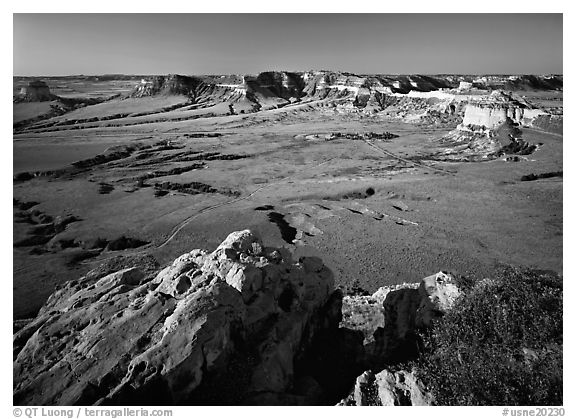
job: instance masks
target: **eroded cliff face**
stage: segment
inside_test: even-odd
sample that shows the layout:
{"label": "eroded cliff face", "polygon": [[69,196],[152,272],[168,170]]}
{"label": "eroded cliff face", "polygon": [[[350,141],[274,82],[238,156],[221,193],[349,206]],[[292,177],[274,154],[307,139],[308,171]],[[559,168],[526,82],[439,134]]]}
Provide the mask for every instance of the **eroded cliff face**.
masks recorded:
{"label": "eroded cliff face", "polygon": [[471,101],[466,107],[463,121],[459,129],[464,130],[475,127],[482,127],[489,130],[497,128],[508,121],[517,124],[530,126],[535,118],[541,115],[545,115],[544,111],[534,108],[529,104],[501,91],[495,91],[489,97],[480,100]]}
{"label": "eroded cliff face", "polygon": [[383,112],[387,115],[411,122],[424,123],[461,124],[462,129],[471,126],[492,129],[509,119],[516,123],[527,125],[545,112],[533,108],[530,104],[501,91],[496,91],[488,96],[477,93],[469,96],[460,93],[463,88],[472,86],[471,82],[464,82],[464,87],[459,86],[459,78],[406,75],[391,76],[379,75],[357,75],[343,72],[321,71],[298,72],[269,71],[253,76],[203,76],[193,77],[177,75],[159,76],[143,81],[132,93],[133,97],[161,95],[187,95],[193,103],[211,106],[223,103],[229,105],[231,115],[240,111],[244,113],[277,108],[296,103],[308,103],[338,113],[351,113],[374,114]]}
{"label": "eroded cliff face", "polygon": [[436,158],[443,160],[474,161],[490,160],[498,158],[504,155],[521,155],[530,154],[537,149],[538,145],[528,143],[521,138],[522,134],[521,126],[536,127],[543,121],[550,120],[550,115],[540,109],[535,108],[528,102],[501,91],[496,91],[487,97],[480,99],[475,99],[466,103],[462,122],[452,131],[443,137],[439,141],[445,149],[443,155]]}
{"label": "eroded cliff face", "polygon": [[156,76],[149,79],[143,79],[141,83],[137,86],[135,88],[131,95],[133,97],[141,97],[161,95],[180,95],[193,97],[197,96],[197,90],[205,83],[199,78],[172,74],[165,76]]}
{"label": "eroded cliff face", "polygon": [[471,126],[485,127],[488,129],[495,129],[509,120],[516,124],[531,126],[534,119],[546,113],[538,109],[530,109],[517,106],[513,104],[487,103],[471,103],[466,106],[464,118],[462,123],[462,127]]}
{"label": "eroded cliff face", "polygon": [[296,99],[301,98],[304,86],[304,82],[301,74],[288,72],[263,72],[258,75],[256,79],[261,87],[268,89],[279,97],[289,100],[292,99]]}
{"label": "eroded cliff face", "polygon": [[136,87],[131,96],[136,97],[163,95],[182,95],[190,97],[194,102],[215,103],[226,102],[233,105],[240,102],[251,102],[252,106],[241,106],[246,110],[256,111],[283,106],[296,102],[324,101],[333,104],[335,111],[350,112],[377,113],[386,107],[386,98],[393,96],[404,96],[408,93],[420,93],[422,96],[408,96],[408,101],[413,101],[413,98],[437,100],[439,96],[444,101],[454,100],[454,96],[437,90],[449,86],[444,81],[425,76],[360,76],[348,73],[325,71],[315,71],[299,73],[292,72],[270,71],[261,73],[256,76],[214,77],[192,77],[177,75],[159,76],[146,80]]}

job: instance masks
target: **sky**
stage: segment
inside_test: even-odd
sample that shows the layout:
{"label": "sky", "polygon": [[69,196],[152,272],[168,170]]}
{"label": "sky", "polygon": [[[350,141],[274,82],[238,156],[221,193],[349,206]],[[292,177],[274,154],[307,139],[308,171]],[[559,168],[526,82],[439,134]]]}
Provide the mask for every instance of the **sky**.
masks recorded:
{"label": "sky", "polygon": [[253,74],[270,70],[302,71],[323,69],[364,74],[440,74],[563,74],[562,39],[563,14],[444,14],[13,14],[13,74],[21,76],[123,74]]}

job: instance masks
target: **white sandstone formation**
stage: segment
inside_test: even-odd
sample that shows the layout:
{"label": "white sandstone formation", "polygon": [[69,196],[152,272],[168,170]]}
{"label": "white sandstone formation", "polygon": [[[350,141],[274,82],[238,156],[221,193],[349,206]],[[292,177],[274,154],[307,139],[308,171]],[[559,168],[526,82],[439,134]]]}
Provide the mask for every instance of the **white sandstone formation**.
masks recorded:
{"label": "white sandstone formation", "polygon": [[543,110],[531,108],[530,105],[512,97],[499,91],[495,91],[489,97],[471,101],[466,107],[463,121],[459,129],[466,130],[472,127],[483,127],[487,129],[493,129],[497,128],[509,120],[520,125],[531,125],[532,120],[538,116],[546,114]]}
{"label": "white sandstone formation", "polygon": [[[334,277],[318,258],[303,258],[296,264],[275,250],[266,248],[249,230],[232,233],[212,254],[198,249],[183,255],[152,278],[145,277],[136,267],[119,271],[95,281],[83,279],[71,283],[51,296],[35,320],[14,335],[14,404],[23,405],[157,404],[196,403],[212,399],[238,403],[245,395],[281,393],[292,385],[294,359],[297,353],[304,349],[318,328],[339,321],[320,316],[334,288]],[[211,394],[214,388],[223,394]],[[229,374],[236,367],[237,373]]]}
{"label": "white sandstone formation", "polygon": [[385,369],[376,374],[371,371],[366,371],[356,379],[353,390],[349,396],[337,404],[340,406],[431,406],[434,400],[433,396],[424,390],[422,383],[418,380],[413,371],[401,370],[394,372]]}

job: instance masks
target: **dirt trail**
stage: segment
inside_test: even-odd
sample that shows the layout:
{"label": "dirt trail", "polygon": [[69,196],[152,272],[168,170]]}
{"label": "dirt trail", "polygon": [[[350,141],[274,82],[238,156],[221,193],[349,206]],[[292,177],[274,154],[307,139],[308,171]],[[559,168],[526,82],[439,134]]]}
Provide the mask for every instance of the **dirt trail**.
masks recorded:
{"label": "dirt trail", "polygon": [[371,142],[369,140],[363,139],[366,144],[380,152],[388,156],[403,162],[409,164],[436,171],[441,173],[448,174],[454,176],[456,175],[456,173],[446,170],[427,165],[403,158],[390,152],[385,150]]}
{"label": "dirt trail", "polygon": [[241,201],[249,199],[262,190],[286,181],[293,178],[297,175],[301,175],[303,171],[319,167],[331,161],[332,157],[324,162],[310,166],[303,170],[293,175],[288,176],[277,182],[267,184],[260,187],[253,191],[248,195],[217,204],[206,207],[200,210],[196,213],[188,217],[178,224],[172,231],[169,237],[164,242],[156,247],[159,249],[165,246],[185,227],[194,219],[202,214],[206,213],[218,208]]}

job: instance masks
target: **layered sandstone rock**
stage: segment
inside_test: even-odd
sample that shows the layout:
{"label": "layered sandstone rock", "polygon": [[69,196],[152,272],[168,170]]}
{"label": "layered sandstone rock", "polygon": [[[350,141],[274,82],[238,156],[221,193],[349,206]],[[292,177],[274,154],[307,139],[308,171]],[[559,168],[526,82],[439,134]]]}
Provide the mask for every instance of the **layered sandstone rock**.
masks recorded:
{"label": "layered sandstone rock", "polygon": [[259,74],[256,79],[261,88],[265,88],[283,99],[300,98],[304,87],[304,82],[300,74],[289,72],[274,72],[264,72]]}
{"label": "layered sandstone rock", "polygon": [[332,272],[317,258],[303,258],[297,263],[275,249],[266,248],[249,230],[233,233],[212,253],[197,249],[183,255],[153,277],[144,275],[137,267],[122,270],[100,278],[90,275],[71,283],[51,296],[35,320],[14,335],[14,403],[22,405],[221,403],[240,403],[254,396],[288,392],[294,384],[294,360],[303,353],[318,331],[337,326],[339,319],[338,298],[331,298],[334,282]]}
{"label": "layered sandstone rock", "polygon": [[540,109],[534,108],[531,104],[520,98],[501,91],[494,91],[488,97],[472,100],[466,104],[462,122],[457,128],[441,138],[439,142],[444,148],[444,152],[436,157],[441,160],[476,161],[491,160],[506,154],[531,154],[538,146],[528,143],[520,138],[522,126],[534,126],[535,122],[541,120],[546,113]]}
{"label": "layered sandstone rock", "polygon": [[468,129],[471,127],[483,127],[486,129],[493,129],[497,128],[508,121],[522,125],[531,125],[532,121],[540,115],[546,114],[542,110],[532,108],[530,104],[501,91],[495,91],[491,95],[484,99],[470,102],[466,107],[463,121],[459,129]]}
{"label": "layered sandstone rock", "polygon": [[203,87],[205,84],[200,78],[173,74],[165,76],[155,76],[149,79],[143,79],[140,84],[136,86],[131,96],[136,97],[141,97],[161,95],[181,95],[193,97],[196,97],[199,89]]}

